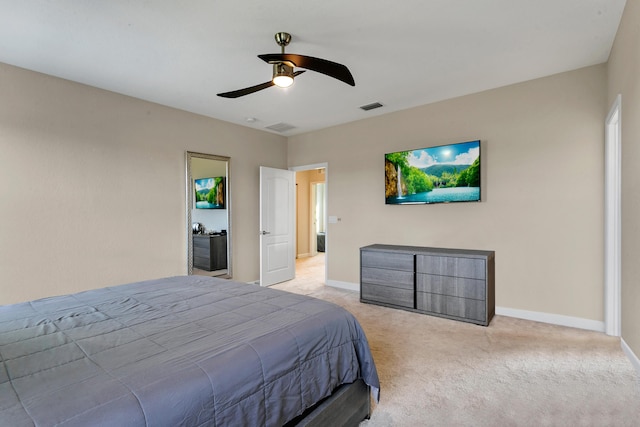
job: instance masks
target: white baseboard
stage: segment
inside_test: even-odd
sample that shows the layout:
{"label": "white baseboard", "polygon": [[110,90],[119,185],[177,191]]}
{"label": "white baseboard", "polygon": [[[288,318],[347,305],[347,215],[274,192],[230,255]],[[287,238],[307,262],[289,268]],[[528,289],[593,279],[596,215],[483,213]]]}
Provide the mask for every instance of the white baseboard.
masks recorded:
{"label": "white baseboard", "polygon": [[[496,314],[505,316],[518,318],[563,326],[571,327],[605,333],[605,327],[604,322],[562,315],[531,311],[515,309],[503,307],[496,307]],[[326,285],[355,292],[360,292],[360,284],[333,280],[327,280]]]}
{"label": "white baseboard", "polygon": [[295,257],[299,259],[300,258],[305,258],[314,256],[310,253],[306,253],[302,254],[299,254]]}
{"label": "white baseboard", "polygon": [[[605,327],[604,322],[587,319],[568,316],[538,312],[500,307],[496,307],[496,314],[499,315],[518,318],[563,326],[571,327],[605,333]],[[359,292],[360,288],[360,284],[333,280],[327,280],[326,284],[329,286],[350,291]],[[640,377],[640,360],[637,356],[621,337],[621,346]]]}
{"label": "white baseboard", "polygon": [[332,287],[351,291],[358,292],[360,291],[360,284],[358,283],[345,282],[333,280],[327,280],[326,282],[327,286],[331,286]]}
{"label": "white baseboard", "polygon": [[621,346],[624,352],[627,356],[637,372],[640,377],[640,360],[638,357],[632,350],[625,341],[621,337]]}
{"label": "white baseboard", "polygon": [[604,322],[562,315],[531,311],[507,308],[503,307],[496,307],[496,314],[505,316],[518,318],[552,324],[600,332],[605,332],[605,327]]}

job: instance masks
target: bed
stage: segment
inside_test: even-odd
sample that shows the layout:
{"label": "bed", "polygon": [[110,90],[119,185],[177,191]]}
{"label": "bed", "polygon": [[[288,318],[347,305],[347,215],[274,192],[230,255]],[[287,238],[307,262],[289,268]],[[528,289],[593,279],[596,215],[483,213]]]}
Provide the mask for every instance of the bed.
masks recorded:
{"label": "bed", "polygon": [[369,414],[369,398],[379,399],[379,380],[366,337],[358,322],[350,313],[334,304],[305,296],[211,277],[182,276],[134,283],[0,307],[0,425],[23,426],[208,426],[355,425]]}

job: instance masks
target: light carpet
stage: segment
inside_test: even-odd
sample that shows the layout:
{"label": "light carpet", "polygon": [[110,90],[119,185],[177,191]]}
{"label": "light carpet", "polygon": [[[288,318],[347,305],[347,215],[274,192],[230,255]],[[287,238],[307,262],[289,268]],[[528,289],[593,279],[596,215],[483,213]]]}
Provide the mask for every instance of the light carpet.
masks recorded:
{"label": "light carpet", "polygon": [[352,312],[365,330],[377,367],[381,383],[381,401],[373,406],[371,419],[361,423],[361,427],[400,426],[640,426],[640,380],[620,346],[620,340],[600,333],[501,316],[495,316],[489,328],[420,314],[360,303],[358,294],[325,286],[323,256],[298,260],[296,279],[273,287],[334,302]]}

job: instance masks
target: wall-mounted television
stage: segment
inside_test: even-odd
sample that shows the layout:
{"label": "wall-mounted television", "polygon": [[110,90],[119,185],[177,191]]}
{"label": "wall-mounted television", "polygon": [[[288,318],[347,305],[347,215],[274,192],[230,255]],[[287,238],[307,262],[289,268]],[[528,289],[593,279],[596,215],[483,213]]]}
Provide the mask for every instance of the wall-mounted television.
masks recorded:
{"label": "wall-mounted television", "polygon": [[421,204],[463,202],[477,202],[481,200],[481,185],[480,140],[472,141],[385,154],[385,198],[386,204],[400,205],[407,204]]}
{"label": "wall-mounted television", "polygon": [[195,198],[195,205],[196,209],[225,209],[225,177],[212,177],[210,178],[200,178],[194,180]]}

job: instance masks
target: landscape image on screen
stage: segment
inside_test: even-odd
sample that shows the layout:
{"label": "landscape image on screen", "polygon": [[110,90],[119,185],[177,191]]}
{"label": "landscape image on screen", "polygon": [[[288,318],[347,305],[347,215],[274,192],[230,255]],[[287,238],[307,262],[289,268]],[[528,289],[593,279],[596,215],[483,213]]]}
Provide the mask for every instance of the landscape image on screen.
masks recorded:
{"label": "landscape image on screen", "polygon": [[385,196],[386,204],[421,204],[459,202],[480,201],[480,140],[427,148],[385,154]]}
{"label": "landscape image on screen", "polygon": [[195,194],[195,205],[197,209],[225,209],[225,204],[224,177],[213,177],[211,178],[202,178],[194,180]]}

